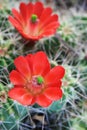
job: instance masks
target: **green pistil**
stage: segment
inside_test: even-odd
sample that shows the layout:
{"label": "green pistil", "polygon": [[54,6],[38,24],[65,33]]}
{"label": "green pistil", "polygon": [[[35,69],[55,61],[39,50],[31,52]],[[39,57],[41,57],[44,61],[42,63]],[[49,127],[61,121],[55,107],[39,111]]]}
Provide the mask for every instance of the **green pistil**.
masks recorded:
{"label": "green pistil", "polygon": [[40,77],[37,77],[37,82],[38,84],[42,84],[44,81],[43,77],[42,76],[38,76]]}
{"label": "green pistil", "polygon": [[32,23],[35,23],[37,20],[37,15],[33,14],[32,13],[31,19]]}

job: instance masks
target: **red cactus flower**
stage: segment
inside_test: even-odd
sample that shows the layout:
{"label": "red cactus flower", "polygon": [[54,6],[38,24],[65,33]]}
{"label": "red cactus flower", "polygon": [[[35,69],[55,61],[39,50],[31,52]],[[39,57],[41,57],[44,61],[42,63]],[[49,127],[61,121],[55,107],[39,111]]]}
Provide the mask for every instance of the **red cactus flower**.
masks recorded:
{"label": "red cactus flower", "polygon": [[10,89],[8,93],[9,97],[17,101],[23,105],[31,105],[35,103],[39,104],[40,106],[45,107],[49,106],[53,101],[58,100],[62,97],[61,83],[61,79],[63,78],[65,71],[63,67],[61,66],[57,66],[51,69],[50,66],[49,62],[45,53],[41,51],[34,54],[30,54],[24,57],[25,56],[20,56],[14,60],[14,63],[16,67],[16,70],[13,70],[10,74],[10,80],[14,85],[15,86],[11,89]]}
{"label": "red cactus flower", "polygon": [[49,7],[44,8],[43,4],[41,2],[37,2],[34,4],[30,2],[28,4],[22,3],[20,5],[20,11],[15,10],[17,9],[12,9],[12,12],[14,17],[10,16],[9,15],[9,20],[13,25],[20,33],[24,38],[29,39],[37,40],[43,37],[52,35],[53,34],[54,34],[59,26],[58,16],[56,14],[52,14],[52,9]]}

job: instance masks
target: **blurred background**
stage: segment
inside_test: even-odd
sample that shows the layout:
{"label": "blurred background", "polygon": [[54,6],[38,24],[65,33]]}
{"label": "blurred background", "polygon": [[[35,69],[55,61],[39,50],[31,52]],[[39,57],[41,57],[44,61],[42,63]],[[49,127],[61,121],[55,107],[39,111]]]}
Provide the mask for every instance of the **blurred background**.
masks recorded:
{"label": "blurred background", "polygon": [[[29,1],[33,2],[40,1],[46,4],[47,6],[47,4],[52,6],[53,8],[58,9],[56,8],[61,8],[66,9],[73,8],[73,7],[77,9],[75,10],[81,10],[79,9],[83,10],[87,10],[87,0],[0,0],[0,5],[2,6],[7,4],[5,3],[11,4],[15,3],[16,2],[29,2]],[[12,5],[14,6],[16,4]]]}

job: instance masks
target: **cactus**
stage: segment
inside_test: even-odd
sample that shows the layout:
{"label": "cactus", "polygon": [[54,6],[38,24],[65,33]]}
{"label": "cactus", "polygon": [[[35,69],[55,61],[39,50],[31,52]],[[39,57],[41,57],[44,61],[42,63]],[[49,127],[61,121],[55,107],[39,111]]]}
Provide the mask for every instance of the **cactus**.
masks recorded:
{"label": "cactus", "polygon": [[[61,22],[61,25],[57,33],[53,36],[49,38],[44,38],[38,41],[37,42],[34,46],[30,46],[28,45],[29,41],[22,38],[19,34],[10,24],[7,19],[9,14],[11,14],[11,10],[10,9],[12,5],[10,2],[8,7],[4,4],[5,5],[2,4],[3,8],[0,9],[0,130],[42,130],[86,130],[87,128],[86,120],[87,120],[87,85],[87,55],[86,46],[87,38],[86,40],[87,32],[86,34],[87,26],[87,17],[85,16],[80,16],[76,14],[72,17],[71,15],[67,21],[66,17],[68,16],[65,17],[65,21],[62,22],[62,18],[60,18]],[[66,72],[65,76],[63,80],[62,88],[63,92],[63,96],[61,100],[53,102],[49,107],[45,108],[40,107],[39,105],[35,104],[32,106],[24,106],[15,101],[14,101],[8,97],[8,93],[9,89],[13,87],[9,80],[9,74],[14,68],[14,63],[13,63],[15,58],[20,55],[25,55],[29,53],[39,52],[37,51],[41,50],[44,51],[47,55],[52,68],[53,67],[58,65],[62,65],[65,68]],[[15,0],[14,4],[19,3],[19,2]],[[8,0],[6,1],[8,5]]]}

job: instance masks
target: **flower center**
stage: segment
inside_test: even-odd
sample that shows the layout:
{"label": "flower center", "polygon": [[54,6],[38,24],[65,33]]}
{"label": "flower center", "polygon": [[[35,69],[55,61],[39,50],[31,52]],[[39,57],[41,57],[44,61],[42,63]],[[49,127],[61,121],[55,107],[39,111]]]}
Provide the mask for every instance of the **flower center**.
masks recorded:
{"label": "flower center", "polygon": [[42,93],[45,87],[44,82],[44,78],[41,76],[33,76],[31,80],[31,81],[28,82],[26,86],[27,90],[34,95],[38,95],[38,94]]}
{"label": "flower center", "polygon": [[39,85],[43,83],[44,81],[43,77],[42,76],[38,76],[37,78],[37,82]]}
{"label": "flower center", "polygon": [[37,19],[37,15],[36,14],[32,14],[31,18],[31,22],[34,23],[36,23]]}
{"label": "flower center", "polygon": [[42,76],[33,76],[32,78],[32,82],[31,80],[33,87],[37,88],[38,87],[42,87],[44,82],[44,80]]}

